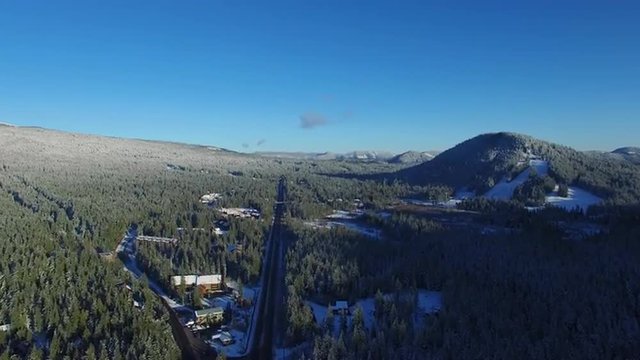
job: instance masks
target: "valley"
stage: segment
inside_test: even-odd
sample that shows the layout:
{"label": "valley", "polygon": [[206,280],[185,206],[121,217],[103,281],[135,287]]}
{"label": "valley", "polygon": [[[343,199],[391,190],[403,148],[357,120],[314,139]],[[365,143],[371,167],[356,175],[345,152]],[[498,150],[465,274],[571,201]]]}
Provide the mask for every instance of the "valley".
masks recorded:
{"label": "valley", "polygon": [[[522,349],[501,346],[527,337],[526,352],[551,351],[563,358],[588,348],[582,340],[587,330],[615,336],[620,342],[594,351],[601,356],[636,353],[637,349],[628,328],[635,326],[629,315],[635,304],[626,294],[640,289],[614,275],[623,272],[634,278],[640,248],[634,239],[639,234],[636,190],[623,193],[624,187],[602,187],[608,181],[632,187],[639,175],[632,166],[612,157],[604,169],[569,182],[567,175],[591,165],[557,162],[570,156],[582,161],[595,161],[554,145],[515,135],[500,135],[497,144],[449,150],[417,167],[429,167],[432,174],[415,183],[414,165],[336,160],[312,160],[260,157],[207,147],[88,136],[32,128],[0,127],[2,166],[0,173],[2,228],[0,278],[5,306],[0,313],[0,352],[54,358],[67,356],[145,357],[162,348],[162,358],[296,359],[302,356],[321,358],[427,358],[460,357],[501,347],[505,356],[521,354]],[[467,152],[467,167],[493,178],[484,186],[482,177],[465,183],[466,170],[451,174],[439,165],[453,153]],[[562,348],[553,339],[571,338],[574,345]],[[622,322],[604,322],[611,314],[626,319]],[[102,294],[88,297],[85,288]],[[548,326],[561,318],[565,325]],[[124,340],[135,329],[135,338]]]}

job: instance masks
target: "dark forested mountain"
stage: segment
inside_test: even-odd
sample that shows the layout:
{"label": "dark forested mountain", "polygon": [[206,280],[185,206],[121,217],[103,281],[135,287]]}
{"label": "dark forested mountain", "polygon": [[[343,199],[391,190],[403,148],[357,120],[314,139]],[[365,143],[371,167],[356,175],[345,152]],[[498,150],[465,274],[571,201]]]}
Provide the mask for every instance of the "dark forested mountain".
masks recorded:
{"label": "dark forested mountain", "polygon": [[528,160],[538,158],[549,161],[549,175],[559,183],[581,186],[605,198],[618,202],[632,202],[640,200],[640,169],[628,163],[604,156],[596,156],[578,151],[568,147],[536,139],[525,135],[502,132],[480,135],[468,140],[440,154],[428,162],[402,170],[398,174],[401,179],[417,184],[442,184],[456,189],[466,187],[481,193],[490,188],[504,177],[511,177],[523,170],[528,164]]}
{"label": "dark forested mountain", "polygon": [[611,153],[620,156],[625,159],[635,164],[640,164],[640,148],[638,147],[623,147],[615,150]]}

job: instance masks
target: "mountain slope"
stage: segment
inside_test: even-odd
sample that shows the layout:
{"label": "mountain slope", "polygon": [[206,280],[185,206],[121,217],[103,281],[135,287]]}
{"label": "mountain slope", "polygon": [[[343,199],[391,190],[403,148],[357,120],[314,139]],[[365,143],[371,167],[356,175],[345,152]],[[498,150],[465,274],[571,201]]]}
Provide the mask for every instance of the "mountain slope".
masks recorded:
{"label": "mountain slope", "polygon": [[402,154],[396,155],[390,152],[378,151],[353,151],[345,153],[334,153],[330,152],[318,153],[290,152],[258,152],[254,154],[266,157],[272,157],[286,159],[317,160],[336,160],[349,161],[372,162],[387,162],[393,164],[414,164],[428,160],[434,156],[428,152],[421,152],[409,151]]}
{"label": "mountain slope", "polygon": [[638,147],[623,147],[615,150],[611,153],[613,154],[621,156],[622,158],[635,164],[640,164],[640,148]]}
{"label": "mountain slope", "polygon": [[397,155],[389,159],[389,163],[406,164],[417,164],[425,162],[430,160],[434,158],[436,152],[426,152],[408,151]]}
{"label": "mountain slope", "polygon": [[522,171],[530,158],[541,158],[549,161],[549,175],[558,182],[582,187],[604,198],[626,203],[640,201],[640,169],[630,164],[609,157],[588,155],[565,146],[551,143],[520,134],[502,132],[480,135],[468,140],[440,154],[429,162],[402,170],[398,174],[401,179],[416,184],[442,184],[457,189],[465,187],[482,194],[505,177],[511,178]]}

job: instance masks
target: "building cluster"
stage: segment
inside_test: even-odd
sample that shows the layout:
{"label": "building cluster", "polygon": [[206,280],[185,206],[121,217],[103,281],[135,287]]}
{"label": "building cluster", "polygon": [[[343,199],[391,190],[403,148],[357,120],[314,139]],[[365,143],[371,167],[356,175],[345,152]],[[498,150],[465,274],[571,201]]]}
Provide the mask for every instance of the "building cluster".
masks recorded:
{"label": "building cluster", "polygon": [[221,214],[234,217],[241,218],[250,218],[259,219],[261,215],[259,210],[252,208],[221,208],[217,210],[221,213]]}
{"label": "building cluster", "polygon": [[177,290],[184,282],[184,284],[188,290],[198,288],[202,294],[209,294],[221,291],[224,289],[223,278],[221,274],[214,274],[210,275],[186,275],[172,276],[171,279],[172,286]]}
{"label": "building cluster", "polygon": [[224,318],[224,309],[221,307],[212,307],[214,308],[209,308],[195,311],[195,324],[202,326],[205,326],[209,324],[219,324],[223,322]]}
{"label": "building cluster", "polygon": [[211,194],[206,194],[202,196],[201,195],[200,202],[203,204],[213,204],[217,201],[222,197],[222,195],[218,193],[209,193]]}

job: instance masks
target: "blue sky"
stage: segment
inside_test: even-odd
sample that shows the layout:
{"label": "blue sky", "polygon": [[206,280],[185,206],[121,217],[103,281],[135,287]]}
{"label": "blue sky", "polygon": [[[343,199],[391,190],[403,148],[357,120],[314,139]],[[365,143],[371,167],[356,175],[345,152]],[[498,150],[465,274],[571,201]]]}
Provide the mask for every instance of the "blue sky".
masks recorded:
{"label": "blue sky", "polygon": [[344,151],[362,149],[395,151],[445,149],[479,133],[504,130],[524,133],[583,149],[611,149],[625,145],[640,145],[640,3],[631,1],[471,1],[314,1],[45,1],[1,0],[0,5],[0,121],[87,133],[214,145],[242,151]]}

